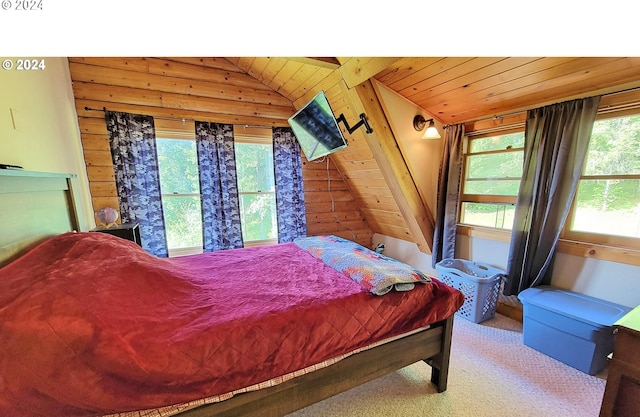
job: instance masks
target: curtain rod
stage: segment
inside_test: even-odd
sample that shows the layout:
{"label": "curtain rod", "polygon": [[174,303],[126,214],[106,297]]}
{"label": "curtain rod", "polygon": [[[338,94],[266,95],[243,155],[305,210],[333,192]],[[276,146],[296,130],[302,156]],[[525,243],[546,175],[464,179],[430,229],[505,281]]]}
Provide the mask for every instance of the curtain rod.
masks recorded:
{"label": "curtain rod", "polygon": [[[512,116],[527,112],[529,110],[522,110],[520,111],[512,112],[499,115],[494,115],[494,116],[477,119],[464,122],[464,124],[473,123],[488,120],[494,120],[510,116]],[[612,96],[612,95],[624,93],[640,89],[640,87],[632,87],[630,88],[614,92],[603,94],[601,94],[602,97],[607,96]],[[443,125],[444,130],[451,124]]]}
{"label": "curtain rod", "polygon": [[[519,111],[497,115],[492,116],[473,120],[471,120],[461,123],[463,124],[476,123],[481,121],[490,120],[494,120],[510,116],[518,115],[519,114],[525,113],[528,111],[526,110],[523,110]],[[445,124],[447,125],[443,125],[443,129],[447,129],[448,127],[452,125],[453,124]]]}
{"label": "curtain rod", "polygon": [[[180,118],[161,116],[150,116],[156,119],[168,120],[181,121],[183,124],[187,122],[197,122],[193,119]],[[237,124],[245,128],[266,128],[273,129],[273,126],[247,125],[249,124]],[[96,109],[85,106],[85,111],[99,111],[106,112],[108,108],[104,107],[101,109]]]}

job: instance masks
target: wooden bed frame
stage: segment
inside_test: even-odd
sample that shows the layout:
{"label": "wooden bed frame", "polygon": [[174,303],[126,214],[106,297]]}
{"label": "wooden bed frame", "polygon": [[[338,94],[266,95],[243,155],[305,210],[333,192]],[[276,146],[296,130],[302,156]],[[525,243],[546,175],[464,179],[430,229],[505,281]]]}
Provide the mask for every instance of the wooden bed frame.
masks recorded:
{"label": "wooden bed frame", "polygon": [[[274,386],[256,391],[240,394],[222,402],[199,406],[177,414],[182,417],[228,417],[237,416],[270,417],[285,415],[416,362],[423,360],[432,367],[431,381],[439,392],[445,391],[447,387],[453,320],[452,316],[447,319],[419,332],[350,356],[332,365]],[[72,175],[0,170],[0,216],[2,227],[0,238],[0,267],[44,239],[62,233],[77,229],[77,215],[74,208],[71,187]]]}

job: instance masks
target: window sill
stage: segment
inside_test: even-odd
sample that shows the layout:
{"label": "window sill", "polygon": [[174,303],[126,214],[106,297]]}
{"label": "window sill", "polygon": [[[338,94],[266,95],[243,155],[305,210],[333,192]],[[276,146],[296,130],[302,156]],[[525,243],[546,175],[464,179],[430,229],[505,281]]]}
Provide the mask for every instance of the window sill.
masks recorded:
{"label": "window sill", "polygon": [[640,251],[628,248],[616,247],[584,242],[573,241],[560,239],[558,246],[559,252],[587,258],[591,258],[627,264],[636,266],[640,266]]}
{"label": "window sill", "polygon": [[[583,242],[560,239],[557,249],[561,253],[588,258],[609,261],[631,265],[640,266],[640,250]],[[506,242],[510,243],[511,233],[509,230],[496,229],[465,225],[458,225],[457,234],[470,237]]]}
{"label": "window sill", "polygon": [[509,230],[478,226],[472,226],[468,225],[458,224],[457,227],[457,234],[472,237],[505,242],[509,243],[511,238],[511,231]]}
{"label": "window sill", "polygon": [[185,256],[204,253],[203,252],[203,248],[201,247],[191,247],[187,248],[183,248],[169,249],[169,257],[174,257]]}
{"label": "window sill", "polygon": [[265,239],[263,240],[245,241],[244,240],[243,245],[246,249],[246,247],[265,246],[277,244],[277,239]]}

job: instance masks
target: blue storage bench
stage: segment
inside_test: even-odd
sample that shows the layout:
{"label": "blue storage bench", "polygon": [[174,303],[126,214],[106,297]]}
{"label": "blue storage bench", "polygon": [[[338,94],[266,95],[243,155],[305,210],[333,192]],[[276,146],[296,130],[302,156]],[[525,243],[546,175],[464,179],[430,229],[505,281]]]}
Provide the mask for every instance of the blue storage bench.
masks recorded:
{"label": "blue storage bench", "polygon": [[605,367],[608,355],[613,351],[614,338],[612,324],[632,309],[627,307],[582,294],[549,286],[539,286],[522,291],[518,296],[523,305],[523,332],[524,344],[564,363],[591,375],[595,375]]}

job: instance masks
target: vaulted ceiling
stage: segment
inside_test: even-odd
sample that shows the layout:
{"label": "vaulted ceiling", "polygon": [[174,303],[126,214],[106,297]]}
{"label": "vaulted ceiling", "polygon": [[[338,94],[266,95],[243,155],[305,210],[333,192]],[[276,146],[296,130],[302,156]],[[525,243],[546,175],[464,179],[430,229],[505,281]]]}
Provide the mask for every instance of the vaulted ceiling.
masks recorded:
{"label": "vaulted ceiling", "polygon": [[296,103],[311,89],[338,69],[351,88],[370,77],[411,101],[444,124],[467,122],[533,108],[570,99],[613,92],[640,86],[640,57],[415,57],[393,58],[340,58],[334,59],[308,58],[255,57],[251,58],[228,58],[247,73]]}

